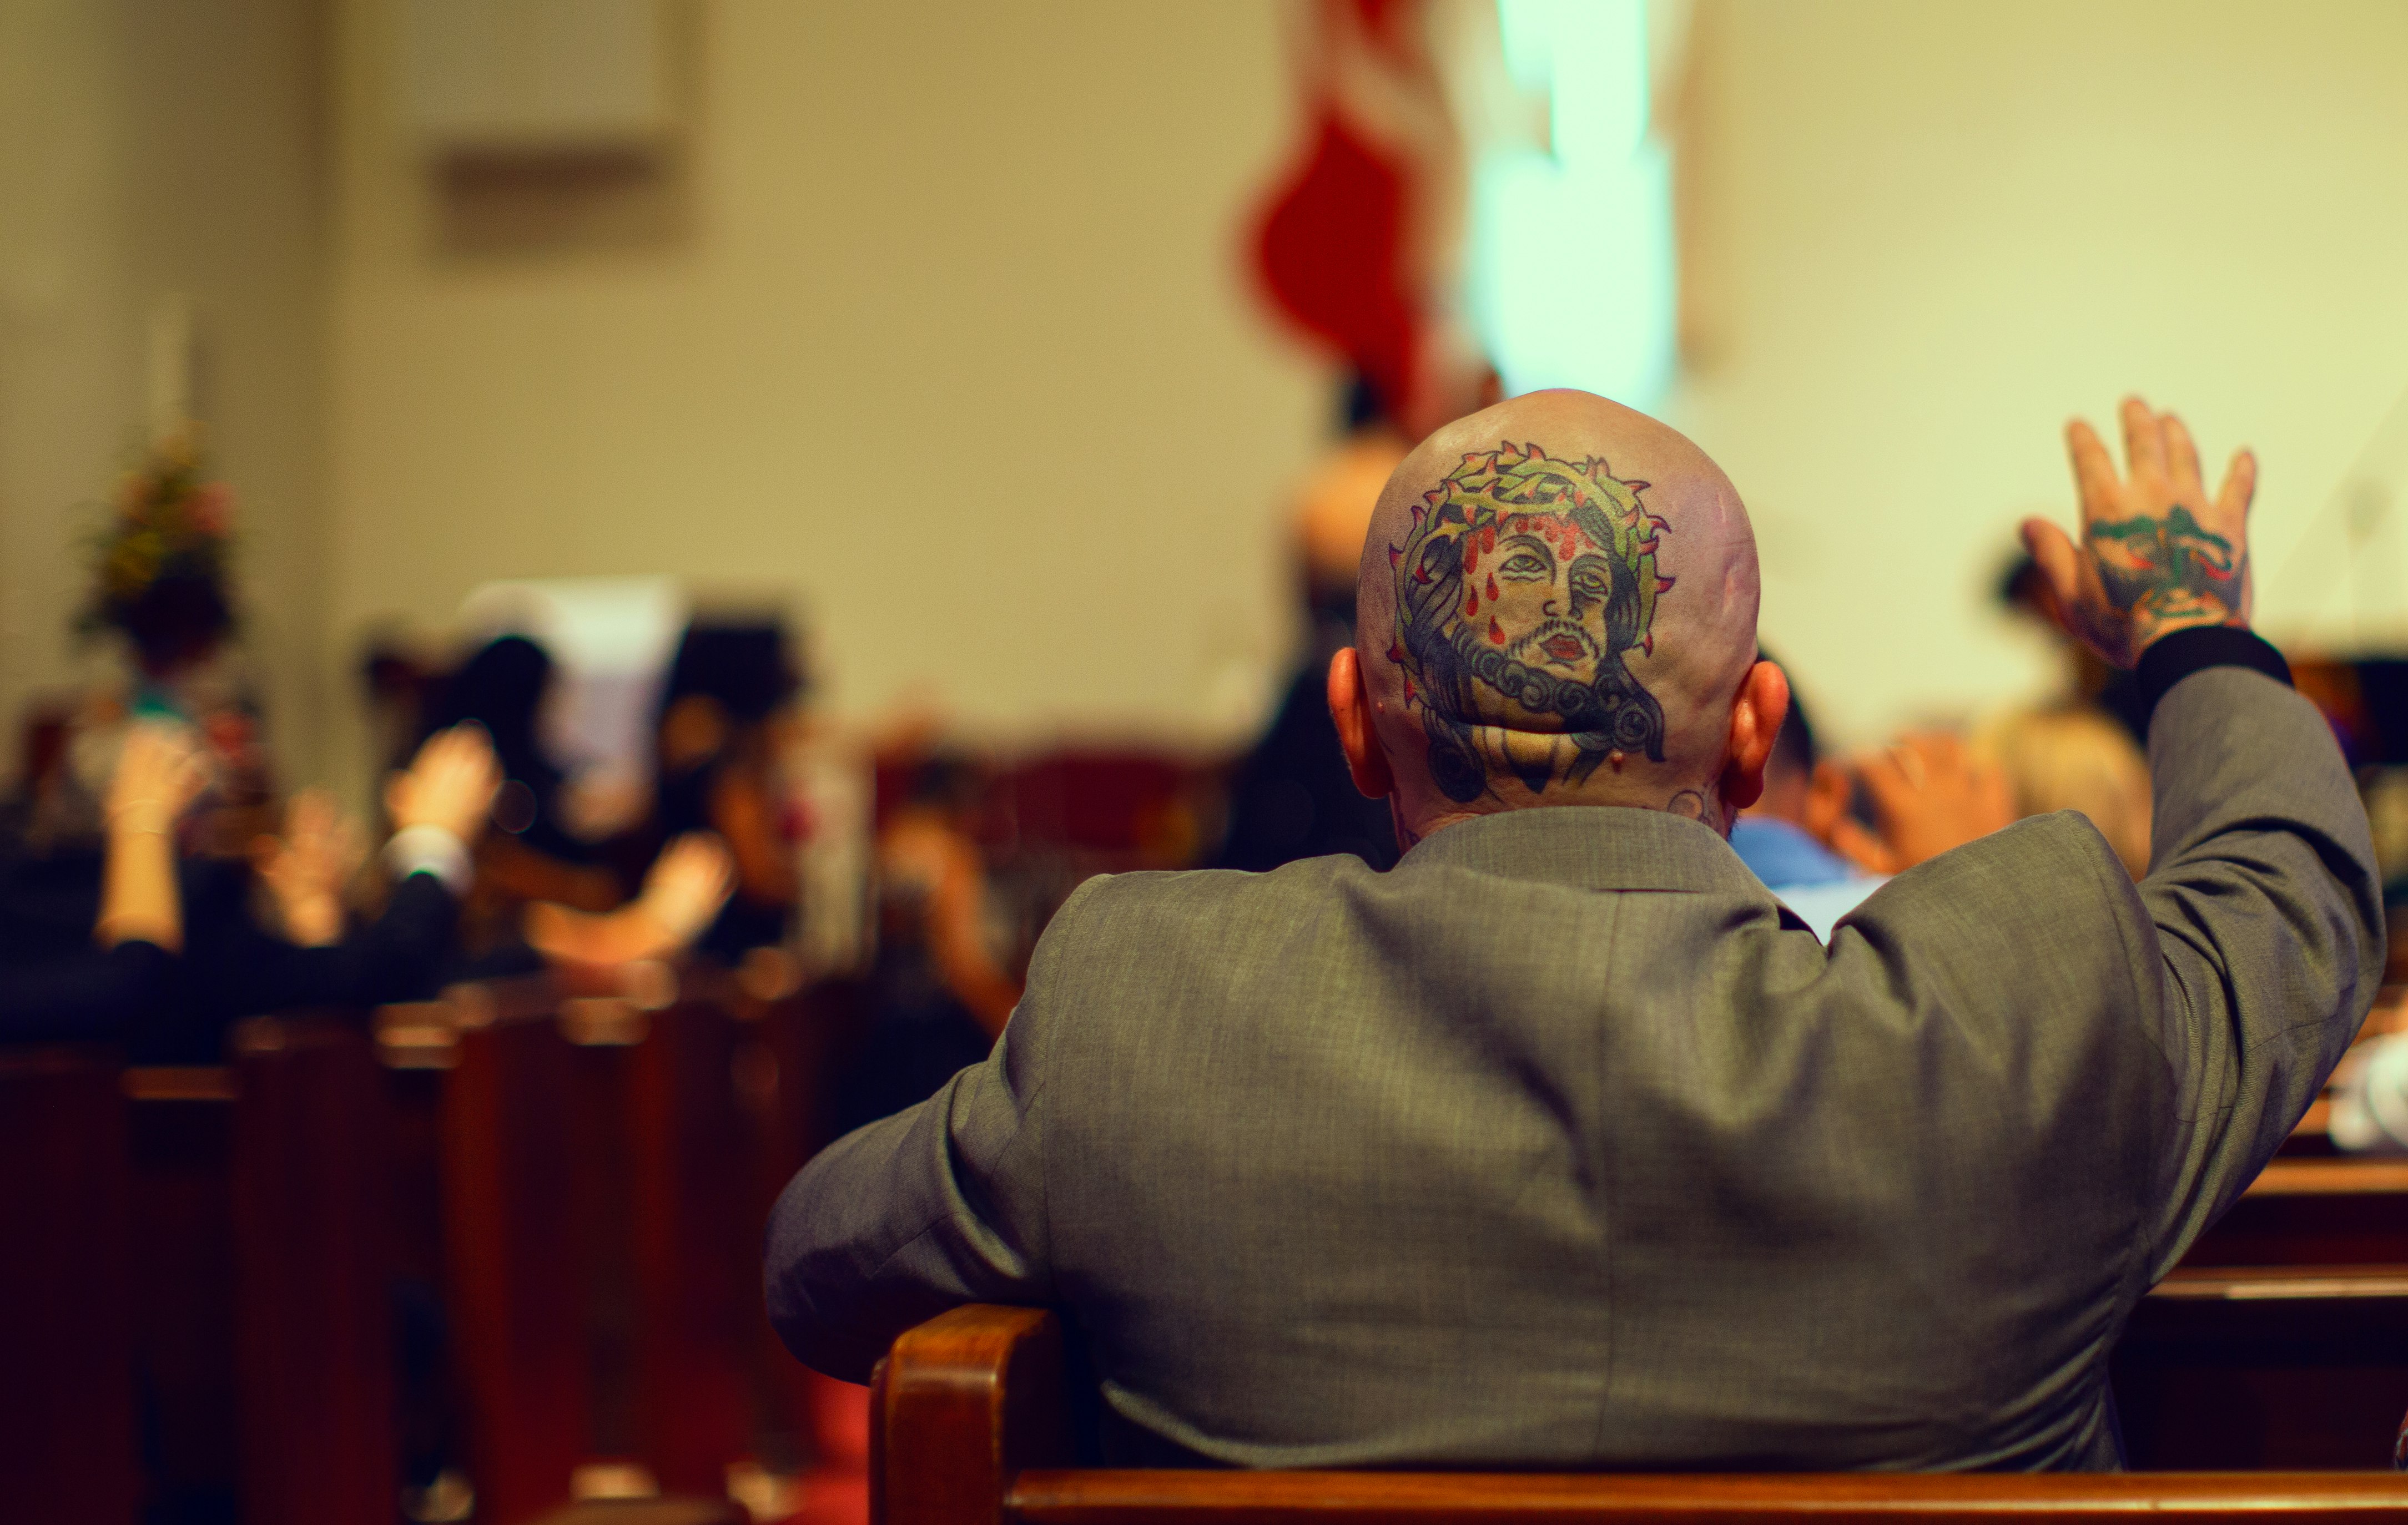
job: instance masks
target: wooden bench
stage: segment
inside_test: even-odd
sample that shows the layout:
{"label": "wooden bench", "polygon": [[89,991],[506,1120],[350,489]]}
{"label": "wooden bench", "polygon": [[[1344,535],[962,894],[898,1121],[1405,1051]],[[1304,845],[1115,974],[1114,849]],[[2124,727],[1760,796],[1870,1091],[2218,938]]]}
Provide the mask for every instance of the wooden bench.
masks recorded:
{"label": "wooden bench", "polygon": [[140,1503],[136,1450],[133,1326],[129,1318],[132,1165],[118,1067],[112,1053],[63,1047],[0,1052],[0,1223],[8,1225],[0,1261],[0,1434],[6,1434],[7,1513],[33,1525],[69,1521],[131,1525]]}
{"label": "wooden bench", "polygon": [[2141,1302],[2114,1354],[2112,1373],[2129,1462],[2139,1468],[2368,1468],[2388,1457],[2408,1404],[2408,1266],[2180,1267]]}
{"label": "wooden bench", "polygon": [[2274,1159],[2217,1222],[2201,1235],[2183,1261],[2187,1266],[2408,1264],[2408,1160],[2294,1157]]}
{"label": "wooden bench", "polygon": [[2115,1352],[2113,1372],[2129,1461],[2138,1467],[2312,1467],[2362,1465],[2387,1449],[2408,1404],[2408,1162],[2344,1158],[2278,1157],[2137,1309]]}
{"label": "wooden bench", "polygon": [[1444,1525],[1536,1520],[1623,1525],[1670,1521],[1756,1522],[1853,1519],[2086,1522],[2128,1519],[2332,1522],[2400,1517],[2408,1507],[2408,1477],[2386,1473],[2006,1475],[1644,1475],[1604,1474],[1140,1471],[1072,1468],[1062,1342],[1054,1317],[1041,1310],[975,1305],[953,1310],[901,1336],[880,1367],[873,1387],[872,1525],[1331,1525],[1342,1519],[1405,1519]]}
{"label": "wooden bench", "polygon": [[389,1308],[378,1245],[382,1217],[373,1105],[374,1064],[363,1037],[341,1023],[304,1019],[248,1022],[236,1031],[230,1066],[123,1070],[108,1050],[48,1049],[0,1055],[1,1219],[23,1230],[0,1259],[0,1388],[12,1460],[7,1477],[10,1518],[130,1519],[145,1485],[136,1453],[136,1371],[143,1370],[152,1440],[149,1502],[168,1507],[220,1499],[255,1524],[386,1525],[394,1514]]}
{"label": "wooden bench", "polygon": [[[659,969],[637,988],[572,992],[549,978],[456,988],[437,1003],[384,1008],[378,1016],[379,1041],[395,1070],[439,1073],[439,1228],[453,1367],[480,1522],[562,1521],[606,1505],[619,1520],[738,1518],[724,1496],[729,1464],[752,1449],[747,1386],[755,1255],[745,1230],[749,1172],[734,1096],[732,1017],[707,976],[681,998],[673,976]],[[632,1404],[632,1455],[597,1442],[597,1389],[611,1406]],[[692,1497],[572,1500],[596,1486],[656,1489]]]}

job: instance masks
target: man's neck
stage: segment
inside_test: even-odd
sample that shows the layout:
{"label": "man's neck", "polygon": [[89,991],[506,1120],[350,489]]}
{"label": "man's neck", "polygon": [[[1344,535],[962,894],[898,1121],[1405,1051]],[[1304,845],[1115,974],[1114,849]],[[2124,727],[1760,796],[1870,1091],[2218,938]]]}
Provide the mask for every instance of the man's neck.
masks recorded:
{"label": "man's neck", "polygon": [[1713,783],[1702,787],[1677,790],[1659,804],[1638,799],[1581,799],[1546,802],[1484,811],[1466,808],[1443,810],[1409,821],[1394,794],[1389,797],[1390,813],[1400,849],[1409,850],[1428,836],[1454,824],[1525,808],[1580,808],[1648,810],[1677,815],[1701,822],[1727,839],[1738,810],[1726,805]]}

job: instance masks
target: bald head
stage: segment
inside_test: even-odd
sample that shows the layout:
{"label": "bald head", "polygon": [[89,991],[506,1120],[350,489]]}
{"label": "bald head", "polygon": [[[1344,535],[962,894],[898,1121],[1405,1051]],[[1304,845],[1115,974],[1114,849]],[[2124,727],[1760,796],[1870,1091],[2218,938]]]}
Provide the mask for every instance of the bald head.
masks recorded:
{"label": "bald head", "polygon": [[1631,805],[1673,809],[1727,829],[1735,738],[1734,705],[1755,667],[1758,573],[1752,532],[1737,492],[1714,463],[1680,434],[1633,410],[1584,392],[1554,390],[1510,400],[1440,429],[1402,461],[1382,492],[1359,567],[1356,687],[1409,836],[1462,815],[1533,805]]}

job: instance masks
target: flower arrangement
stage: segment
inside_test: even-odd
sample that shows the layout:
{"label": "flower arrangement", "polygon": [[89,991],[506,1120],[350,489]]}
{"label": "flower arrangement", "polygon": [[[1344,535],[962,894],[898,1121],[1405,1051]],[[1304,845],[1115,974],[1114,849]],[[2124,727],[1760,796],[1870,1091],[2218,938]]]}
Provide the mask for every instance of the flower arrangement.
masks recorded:
{"label": "flower arrangement", "polygon": [[187,430],[158,444],[142,466],[124,477],[108,523],[93,537],[96,586],[79,623],[86,631],[115,630],[129,639],[143,668],[154,676],[208,656],[236,624],[228,590],[234,499],[226,483],[206,479],[198,445]]}

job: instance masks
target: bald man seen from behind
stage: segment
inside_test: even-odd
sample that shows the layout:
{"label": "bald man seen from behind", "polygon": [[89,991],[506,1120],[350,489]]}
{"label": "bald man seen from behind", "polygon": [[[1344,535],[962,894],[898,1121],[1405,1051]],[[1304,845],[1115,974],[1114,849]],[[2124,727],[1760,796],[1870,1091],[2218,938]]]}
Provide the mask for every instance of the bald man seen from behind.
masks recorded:
{"label": "bald man seen from behind", "polygon": [[1710,459],[1671,429],[1597,397],[1551,392],[1463,419],[1419,446],[1387,483],[1363,559],[1356,644],[1332,660],[1328,693],[1354,780],[1389,805],[1404,856],[1385,874],[1347,854],[1248,873],[1132,874],[1089,880],[1053,920],[996,1050],[923,1105],[839,1140],[790,1184],[770,1224],[767,1290],[775,1324],[804,1361],[856,1381],[907,1327],[968,1301],[1057,1308],[1098,1380],[1102,1455],[1124,1464],[1701,1469],[2102,1468],[2117,1464],[2107,1358],[2130,1310],[2273,1153],[2353,1035],[2384,964],[2380,884],[2360,805],[2329,731],[2248,623],[2247,454],[2211,494],[2182,423],[2128,402],[2125,472],[2085,424],[2070,429],[2083,534],[2034,521],[2026,535],[2072,628],[2153,695],[2154,860],[2138,885],[2080,815],[2031,819],[1899,874],[1820,942],[1742,867],[1725,834],[1756,793],[1788,698],[1782,673],[1756,658],[1756,552],[1741,498]]}

